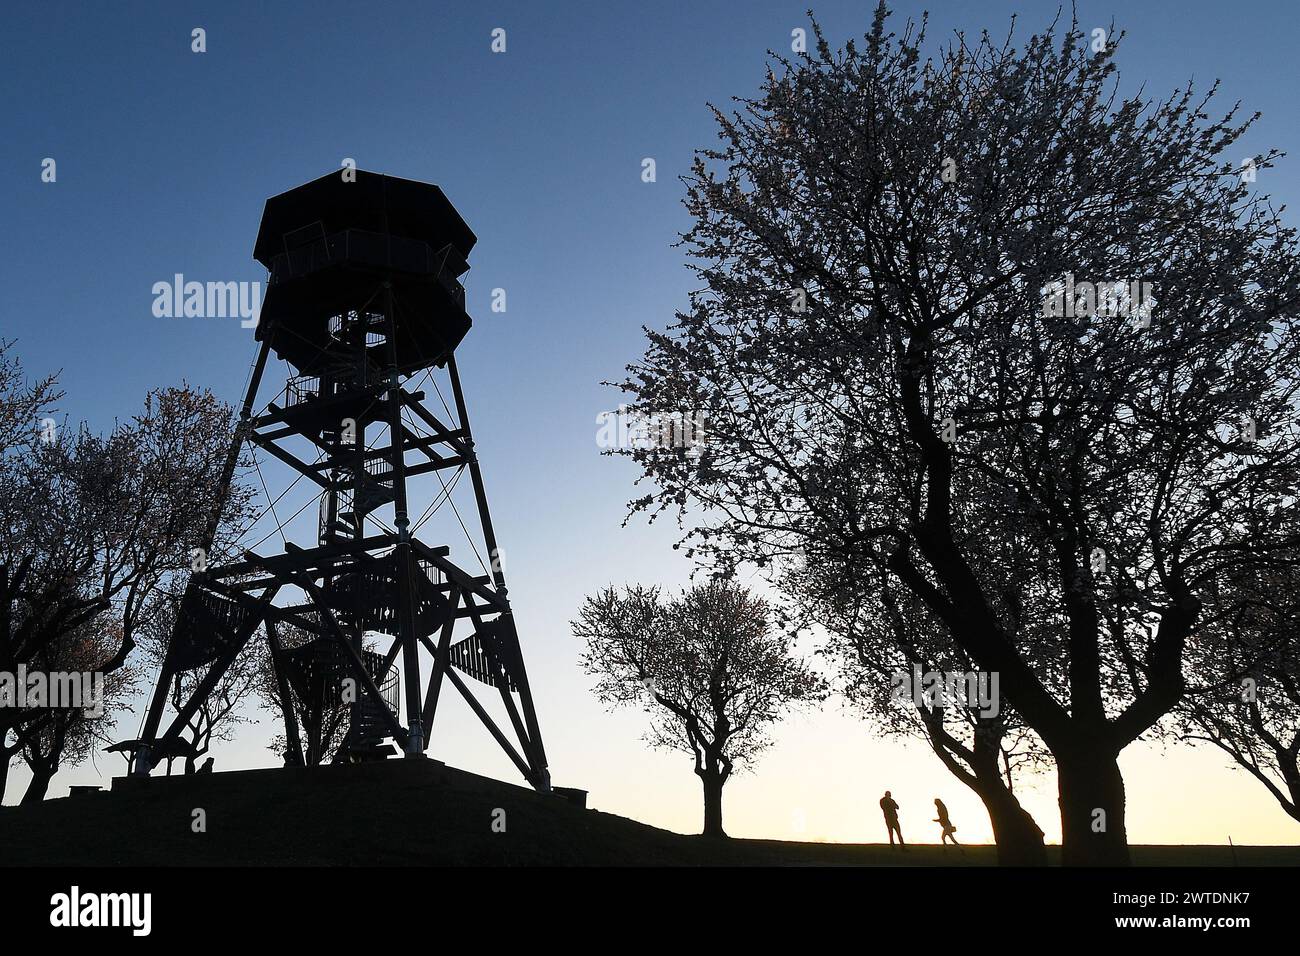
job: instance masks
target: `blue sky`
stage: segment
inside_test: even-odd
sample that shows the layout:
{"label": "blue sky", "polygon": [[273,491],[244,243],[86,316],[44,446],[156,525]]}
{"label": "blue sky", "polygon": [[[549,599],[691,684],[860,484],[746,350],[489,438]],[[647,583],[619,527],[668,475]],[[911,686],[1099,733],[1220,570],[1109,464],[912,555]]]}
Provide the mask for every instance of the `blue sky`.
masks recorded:
{"label": "blue sky", "polygon": [[[617,394],[599,385],[641,353],[642,325],[665,326],[692,286],[674,237],[687,226],[678,176],[715,134],[707,106],[757,89],[769,48],[789,50],[791,29],[808,25],[801,2],[518,3],[318,2],[11,4],[0,27],[0,219],[5,298],[0,325],[33,375],[61,369],[67,414],[102,428],[134,411],[147,388],[187,380],[237,402],[254,350],[251,332],[234,319],[155,319],[150,288],[178,273],[200,281],[263,280],[251,252],[264,199],[355,159],[362,168],[438,183],[480,237],[466,282],[474,327],[459,358],[556,783],[591,788],[593,805],[682,830],[698,826],[698,790],[687,758],[646,752],[637,714],[605,715],[590,697],[567,626],[583,596],[609,581],[680,584],[689,572],[667,527],[620,526],[634,475],[627,464],[597,455],[595,415],[618,404]],[[974,835],[988,830],[981,808],[923,749],[872,741],[857,721],[834,709],[788,721],[763,765],[729,787],[728,818],[738,834],[878,840],[874,801],[886,786],[921,807],[939,793]],[[1239,99],[1265,116],[1240,152],[1297,147],[1296,16],[1291,3],[1079,3],[1080,25],[1108,27],[1113,16],[1129,34],[1119,58],[1125,85],[1163,94],[1184,81],[1223,79],[1223,104]],[[1160,810],[1160,777],[1210,787],[1226,807],[1251,807],[1255,842],[1282,842],[1292,826],[1260,788],[1230,774],[1215,756],[1129,754],[1133,839],[1222,841],[1226,835]],[[932,39],[985,27],[1000,37],[1017,9],[1022,32],[1046,24],[1056,3],[930,3]],[[435,730],[435,754],[459,766],[516,779],[485,734],[455,712]],[[872,3],[817,3],[817,15],[835,44],[868,29]],[[218,767],[270,765],[267,726],[251,726],[219,755]],[[1295,162],[1260,176],[1260,186],[1285,203],[1296,199]],[[1049,834],[1056,825],[1050,779],[1033,807]],[[53,791],[96,776],[87,768],[61,775]],[[206,29],[207,53],[191,53],[192,28]],[[493,288],[507,290],[507,312],[489,311]],[[491,30],[506,29],[507,52],[491,53]],[[45,157],[57,160],[57,183],[40,182]],[[642,159],[656,160],[657,183],[641,181]],[[920,14],[920,4],[898,3],[899,16]]]}

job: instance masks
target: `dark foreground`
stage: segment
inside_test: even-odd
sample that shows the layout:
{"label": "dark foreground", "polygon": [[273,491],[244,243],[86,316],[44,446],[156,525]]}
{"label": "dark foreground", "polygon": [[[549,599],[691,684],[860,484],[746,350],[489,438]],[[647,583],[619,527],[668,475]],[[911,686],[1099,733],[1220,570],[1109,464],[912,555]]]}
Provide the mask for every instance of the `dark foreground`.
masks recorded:
{"label": "dark foreground", "polygon": [[[996,862],[992,846],[968,846],[965,853],[930,845],[910,846],[904,853],[881,844],[832,844],[747,840],[716,841],[672,833],[614,815],[576,807],[565,800],[425,761],[396,760],[367,765],[245,771],[116,783],[114,791],[47,801],[37,808],[0,808],[0,862],[7,866],[418,865],[870,865],[941,866],[990,865]],[[1132,851],[1136,864],[1154,866],[1300,865],[1298,847],[1140,846]],[[192,832],[196,809],[205,812],[207,832]],[[494,832],[493,821],[504,810],[505,832]]]}

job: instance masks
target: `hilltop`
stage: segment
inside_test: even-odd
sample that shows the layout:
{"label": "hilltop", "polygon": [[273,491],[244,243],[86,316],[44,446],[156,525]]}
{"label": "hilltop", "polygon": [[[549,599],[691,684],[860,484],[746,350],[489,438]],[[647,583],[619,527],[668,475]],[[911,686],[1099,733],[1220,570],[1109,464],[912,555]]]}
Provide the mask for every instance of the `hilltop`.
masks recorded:
{"label": "hilltop", "polygon": [[[905,854],[881,844],[836,844],[746,840],[716,841],[669,832],[609,813],[580,808],[567,800],[447,767],[433,760],[395,760],[368,764],[227,772],[136,781],[117,779],[112,790],[46,801],[41,806],[0,808],[0,855],[5,865],[193,865],[912,865],[991,865],[995,860],[993,847],[973,846],[964,854],[930,845],[911,846]],[[1233,865],[1232,851],[1225,847],[1134,847],[1135,861],[1149,865]],[[1300,848],[1237,847],[1235,860],[1242,865],[1300,864]],[[206,833],[191,831],[196,808],[206,813]],[[504,810],[505,832],[494,832],[492,822]]]}

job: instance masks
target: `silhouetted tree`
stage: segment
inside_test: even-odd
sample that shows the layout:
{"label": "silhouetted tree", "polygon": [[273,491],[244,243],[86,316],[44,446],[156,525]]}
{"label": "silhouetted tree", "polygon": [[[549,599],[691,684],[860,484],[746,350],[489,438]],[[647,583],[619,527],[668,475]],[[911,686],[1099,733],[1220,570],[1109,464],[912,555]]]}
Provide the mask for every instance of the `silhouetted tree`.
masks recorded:
{"label": "silhouetted tree", "polygon": [[663,600],[659,587],[629,587],[622,593],[611,587],[586,600],[572,631],[587,642],[582,662],[587,673],[598,678],[594,693],[610,705],[642,705],[655,719],[649,740],[654,746],[691,753],[704,790],[704,835],[723,837],[722,793],[727,780],[740,765],[752,762],[770,742],[769,727],[793,706],[821,699],[825,694],[824,682],[796,658],[787,635],[774,628],[768,604],[735,584],[716,582],[692,587],[676,600]]}
{"label": "silhouetted tree", "polygon": [[[13,341],[0,339],[0,671],[16,674],[19,661],[15,655],[17,648],[11,639],[16,600],[30,573],[33,555],[18,552],[16,545],[21,529],[8,526],[14,515],[30,513],[38,504],[38,496],[25,479],[25,464],[34,453],[38,443],[58,422],[51,417],[56,403],[61,397],[54,375],[31,384],[26,380],[21,363],[13,353]],[[38,715],[30,713],[20,714],[15,708],[6,708],[0,715],[0,800],[5,795],[9,769],[23,748],[19,730]]]}
{"label": "silhouetted tree", "polygon": [[[1128,864],[1124,789],[1117,756],[1179,703],[1185,691],[1184,652],[1197,633],[1208,587],[1223,569],[1260,574],[1296,543],[1269,520],[1295,502],[1300,443],[1296,404],[1300,283],[1295,236],[1252,185],[1276,154],[1257,157],[1244,169],[1229,153],[1250,121],[1207,119],[1208,95],[1182,89],[1165,101],[1117,95],[1113,35],[1098,52],[1076,25],[1031,36],[1023,45],[959,39],[926,60],[923,27],[890,34],[883,3],[865,40],[834,53],[814,22],[815,50],[775,64],[759,96],[718,117],[722,146],[699,153],[686,187],[693,227],[683,236],[702,286],[668,332],[651,332],[647,353],[624,384],[634,415],[680,414],[708,422],[701,448],[631,448],[653,488],[633,509],[677,509],[695,525],[691,552],[724,572],[742,562],[878,568],[906,587],[943,624],[950,642],[982,670],[997,671],[1009,704],[1052,753],[1057,771],[1066,864]],[[1027,590],[1002,562],[1010,555],[1039,572]]]}
{"label": "silhouetted tree", "polygon": [[[188,570],[213,514],[221,515],[224,527],[235,527],[246,514],[249,496],[240,486],[223,498],[220,477],[233,432],[231,409],[206,392],[185,386],[150,391],[140,414],[100,436],[86,428],[52,427],[53,421],[29,421],[30,433],[0,450],[0,669],[89,670],[111,675],[126,666],[140,630],[159,610],[159,587]],[[65,762],[63,752],[83,718],[79,711],[6,708],[0,711],[0,760],[25,751],[34,761],[33,800],[48,785],[47,772]],[[35,409],[46,412],[53,397],[34,407],[30,388],[12,401],[13,388],[0,392],[1,420],[18,422]],[[12,361],[4,378],[16,383]],[[88,665],[85,654],[89,647],[98,655]]]}

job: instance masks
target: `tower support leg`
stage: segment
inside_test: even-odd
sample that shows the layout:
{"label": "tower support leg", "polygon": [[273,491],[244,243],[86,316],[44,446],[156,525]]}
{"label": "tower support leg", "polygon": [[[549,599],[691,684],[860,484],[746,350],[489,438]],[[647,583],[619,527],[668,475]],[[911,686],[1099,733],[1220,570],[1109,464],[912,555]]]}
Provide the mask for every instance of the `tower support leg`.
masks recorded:
{"label": "tower support leg", "polygon": [[274,622],[269,617],[265,623],[273,668],[275,672],[278,693],[285,724],[286,754],[286,766],[303,766],[305,762],[298,723],[294,708],[293,697],[284,668],[282,657],[283,648],[280,643]]}
{"label": "tower support leg", "polygon": [[409,758],[424,758],[424,730],[422,726],[420,667],[415,614],[415,583],[412,576],[419,571],[411,550],[410,539],[402,411],[404,404],[396,353],[397,326],[391,285],[387,281],[384,285],[385,309],[388,329],[387,348],[389,363],[389,387],[387,395],[394,498],[394,523],[398,538],[395,550],[396,595],[399,638],[402,644],[406,710],[408,723],[405,756]]}

